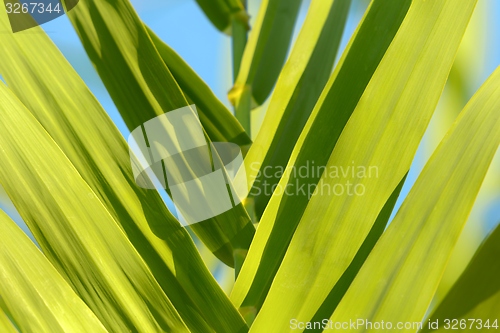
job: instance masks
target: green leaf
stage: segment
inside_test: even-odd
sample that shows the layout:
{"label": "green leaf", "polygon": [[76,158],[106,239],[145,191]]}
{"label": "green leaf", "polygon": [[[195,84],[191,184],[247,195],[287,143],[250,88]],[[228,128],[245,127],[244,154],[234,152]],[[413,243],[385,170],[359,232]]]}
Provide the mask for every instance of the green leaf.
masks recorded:
{"label": "green leaf", "polygon": [[[127,0],[112,0],[110,1],[83,1],[68,14],[87,52],[128,127],[132,131],[151,119],[190,104],[162,59],[143,24]],[[227,212],[211,219],[190,226],[198,236],[217,257],[230,266],[234,266],[233,253],[236,249],[248,249],[255,230],[242,204],[240,204]],[[169,228],[158,223],[152,228],[157,235],[169,234]],[[206,113],[201,119],[210,119]],[[206,126],[208,130],[213,127],[210,123]]]}
{"label": "green leaf", "polygon": [[[403,179],[399,184],[390,197],[379,214],[369,233],[347,269],[346,269],[336,285],[330,292],[327,297],[311,320],[313,322],[322,322],[325,318],[329,318],[333,313],[356,276],[385,229],[390,218],[398,198],[407,176],[406,174]],[[322,332],[322,330],[313,330],[304,330],[308,332]]]}
{"label": "green leaf", "polygon": [[125,232],[118,224],[64,154],[38,122],[5,85],[0,83],[0,110],[2,117],[0,128],[0,145],[3,155],[0,165],[0,181],[47,256],[58,270],[67,279],[107,328],[112,331],[126,331],[131,329],[143,332],[160,330],[189,331],[175,309],[154,278],[150,270],[127,238]]}
{"label": "green leaf", "polygon": [[244,151],[248,149],[252,142],[241,125],[232,114],[214,94],[208,86],[189,66],[179,55],[159,38],[151,29],[147,28],[149,34],[164,63],[170,70],[175,79],[191,104],[195,104],[200,111],[200,119],[211,140],[215,142],[230,142],[238,144]]}
{"label": "green leaf", "polygon": [[[0,72],[9,85],[66,155],[78,172],[123,230],[148,267],[158,283],[189,327],[204,327],[208,325],[216,331],[232,332],[244,326],[244,322],[229,301],[202,261],[189,235],[168,211],[157,192],[142,189],[135,184],[131,169],[128,147],[117,129],[85,85],[61,54],[39,28],[29,33],[1,34],[0,42],[6,48],[0,55]],[[0,16],[1,27],[5,27],[4,16]],[[160,235],[164,240],[160,239],[152,232],[151,227]],[[33,52],[34,48],[45,52]]]}
{"label": "green leaf", "polygon": [[[298,169],[303,166],[309,167],[314,164],[317,168],[325,167],[341,133],[404,18],[411,2],[407,1],[390,2],[383,0],[373,2],[330,79],[315,107],[309,125],[305,128],[296,144],[287,167]],[[260,308],[281,262],[290,241],[310,198],[308,194],[294,193],[290,196],[278,193],[273,196],[261,221],[250,252],[243,267],[243,272],[237,280],[231,296],[233,303],[237,306]],[[270,140],[264,140],[264,134],[260,135],[262,139],[258,138],[249,152],[245,160],[251,184],[260,169],[260,163],[264,158],[264,154],[269,148]],[[290,184],[294,188],[314,189],[321,175],[318,171],[305,178],[293,173],[289,174],[289,178],[280,180],[279,187],[284,188]],[[283,88],[276,92],[276,98],[287,91]],[[291,76],[295,80],[290,82],[290,87],[295,87],[298,78]],[[264,123],[262,133],[269,130]],[[312,52],[311,46],[303,49]],[[304,37],[304,43],[311,39]],[[288,90],[287,96],[291,96],[292,92]]]}
{"label": "green leaf", "polygon": [[[250,108],[260,105],[267,99],[273,88],[284,64],[292,38],[295,24],[302,0],[263,0],[257,17],[244,52],[239,72],[234,86],[228,95],[236,110],[236,116],[248,133],[250,133]],[[244,91],[250,89],[249,102],[244,97]]]}
{"label": "green leaf", "polygon": [[[335,322],[359,318],[363,318],[374,322],[382,320],[389,322],[420,322],[423,318],[435,292],[448,260],[470,212],[490,164],[500,144],[500,70],[498,68],[466,106],[425,167],[390,226],[372,252],[331,319]],[[373,331],[362,327],[350,331],[362,332]],[[398,332],[415,331],[415,329],[399,329]],[[462,305],[475,304],[468,299]]]}
{"label": "green leaf", "polygon": [[[24,233],[4,212],[0,210],[0,293],[2,297],[0,301],[1,308],[6,310],[22,332],[83,332],[107,332],[94,314],[73,290],[28,237]],[[17,332],[3,311],[0,315],[0,327],[2,332]]]}
{"label": "green leaf", "polygon": [[232,35],[232,22],[236,20],[242,23],[241,24],[249,28],[249,17],[244,8],[240,0],[196,0],[196,1],[205,14],[217,29],[227,34]]}
{"label": "green leaf", "polygon": [[[289,322],[292,317],[302,322],[311,319],[350,264],[372,227],[381,210],[401,180],[408,171],[417,148],[437,104],[462,37],[475,5],[475,0],[458,2],[451,0],[428,1],[416,0],[411,3],[406,17],[365,90],[338,140],[315,192],[303,214],[299,214],[281,200],[279,210],[269,205],[264,214],[263,220],[281,213],[290,223],[290,216],[302,215],[296,230],[262,307],[250,331],[259,332],[265,328],[272,331],[290,328]],[[320,136],[313,142],[318,146],[330,140],[327,136],[333,122],[322,121],[324,129],[310,132]],[[303,134],[315,123],[320,121],[315,108]],[[286,172],[281,181],[286,185],[292,170]],[[357,191],[349,193],[349,183]],[[340,170],[343,175],[337,176],[334,171]],[[246,261],[239,276],[244,274]],[[338,185],[344,190],[339,194]],[[360,166],[363,172],[359,175]],[[293,155],[291,163],[295,162]],[[270,247],[276,244],[266,244]]]}
{"label": "green leaf", "polygon": [[[250,149],[248,161],[252,163],[251,172],[260,171],[259,176],[254,182],[254,190],[261,193],[255,197],[255,207],[257,215],[261,216],[271,196],[271,191],[265,191],[264,182],[269,189],[279,182],[279,177],[274,173],[265,177],[262,171],[266,168],[273,170],[280,168],[285,168],[294,146],[303,128],[330,76],[341,39],[349,10],[351,0],[320,0],[312,2],[304,24],[292,50],[291,54],[280,75],[261,129],[258,133],[254,146]],[[257,177],[250,174],[250,178]]]}
{"label": "green leaf", "polygon": [[[232,65],[233,73],[233,80],[235,81],[238,74],[240,70],[242,60],[248,38],[248,33],[249,27],[248,20],[245,22],[241,20],[237,19],[237,16],[233,16],[232,21],[232,53],[233,67]],[[247,9],[247,0],[233,0],[240,2]],[[248,18],[248,14],[246,17]]]}
{"label": "green leaf", "polygon": [[[496,320],[500,319],[498,315],[500,312],[500,263],[498,259],[500,256],[500,225],[493,232],[483,243],[477,251],[465,270],[443,300],[424,324],[423,332],[444,332],[445,319],[467,320],[467,332],[480,332],[484,331],[480,322],[485,323],[489,319],[491,324]],[[430,329],[428,324],[429,322],[434,323],[438,321],[439,330]],[[478,321],[471,322],[472,319],[477,319]]]}
{"label": "green leaf", "polygon": [[[9,333],[18,333],[17,329],[15,328],[10,320],[7,316],[2,310],[0,306],[0,329],[2,332]],[[1,303],[1,299],[0,297],[0,301]]]}

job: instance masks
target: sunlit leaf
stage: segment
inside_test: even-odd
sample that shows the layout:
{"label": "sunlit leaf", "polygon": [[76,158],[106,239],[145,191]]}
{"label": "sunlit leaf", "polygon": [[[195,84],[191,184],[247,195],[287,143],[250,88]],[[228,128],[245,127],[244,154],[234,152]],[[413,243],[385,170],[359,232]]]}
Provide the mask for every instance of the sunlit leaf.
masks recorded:
{"label": "sunlit leaf", "polygon": [[232,33],[231,29],[233,20],[237,20],[248,26],[249,22],[249,18],[240,0],[196,0],[196,1],[205,14],[217,29],[228,34]]}
{"label": "sunlit leaf", "polygon": [[[262,126],[250,151],[247,163],[250,164],[249,173],[260,172],[260,177],[253,181],[254,188],[252,192],[260,192],[255,198],[255,208],[258,216],[261,216],[271,196],[271,190],[265,190],[265,186],[271,188],[279,181],[279,177],[274,173],[264,175],[262,171],[267,169],[274,170],[285,167],[296,142],[310,114],[330,76],[348,14],[351,0],[320,0],[312,2],[305,21],[297,40],[279,78]],[[257,175],[249,174],[250,180]]]}
{"label": "sunlit leaf", "polygon": [[[4,212],[0,210],[0,296],[0,308],[6,309],[22,332],[79,332],[83,333],[92,332],[107,332],[94,314],[80,298],[29,238],[25,234]],[[4,313],[0,311],[0,332],[17,332]]]}
{"label": "sunlit leaf", "polygon": [[[465,270],[443,300],[424,324],[424,328],[421,332],[445,332],[445,319],[456,319],[460,321],[466,320],[468,332],[482,332],[487,329],[483,326],[488,319],[492,325],[495,320],[499,321],[498,315],[500,312],[500,263],[498,259],[500,256],[500,227],[498,226],[493,232],[484,242],[478,250]],[[429,321],[438,324],[433,326],[429,325]],[[438,329],[430,329],[433,327]]]}
{"label": "sunlit leaf", "polygon": [[[271,92],[280,73],[290,46],[294,28],[302,0],[263,0],[244,52],[239,71],[234,86],[229,94],[229,97],[236,109],[236,116],[248,133],[250,133],[250,109],[263,103]],[[250,93],[245,94],[246,90]]]}
{"label": "sunlit leaf", "polygon": [[[305,211],[301,215],[282,200],[279,209],[266,209],[263,219],[282,214],[289,217],[299,215],[300,221],[260,311],[250,331],[258,332],[265,328],[272,331],[291,329],[289,325],[290,317],[303,322],[311,319],[352,261],[368,234],[381,210],[401,180],[408,171],[415,153],[436,106],[467,24],[473,11],[476,1],[463,1],[457,6],[456,1],[449,0],[431,1],[417,0],[412,2],[405,18],[341,134],[329,159],[327,166]],[[310,133],[323,136],[323,141],[328,141],[327,126],[332,123],[323,121],[325,125],[323,131],[310,129]],[[304,130],[321,120],[316,107]],[[281,182],[287,183],[291,172],[283,176]],[[332,169],[342,173],[339,177]],[[269,248],[276,244],[268,243]]]}
{"label": "sunlit leaf", "polygon": [[[390,2],[381,0],[373,2],[330,79],[315,107],[314,116],[297,141],[287,168],[292,169],[315,166],[316,170],[327,165],[330,156],[343,129],[398,29],[408,9],[410,1]],[[289,184],[296,190],[290,197],[283,193],[277,193],[271,200],[258,228],[257,235],[252,244],[252,249],[243,267],[244,271],[237,280],[231,298],[234,304],[238,306],[260,307],[265,297],[290,241],[310,198],[309,193],[301,193],[298,189],[313,190],[321,177],[321,172],[309,173],[306,178],[294,173],[289,174],[287,179],[282,179],[278,186],[283,188]],[[271,142],[265,135],[264,129],[257,139],[245,160],[251,184],[261,168],[259,161],[263,160]],[[280,89],[273,99],[287,92]],[[278,171],[271,168],[271,174]],[[292,92],[288,91],[287,96],[291,96]],[[264,123],[263,128],[269,126]]]}
{"label": "sunlit leaf", "polygon": [[0,307],[0,329],[2,332],[11,333],[18,333],[17,329],[15,328],[10,320],[1,308],[1,305]]}
{"label": "sunlit leaf", "polygon": [[[498,69],[469,102],[426,165],[393,221],[372,252],[332,317],[333,322],[362,318],[373,322],[414,323],[422,320],[435,292],[450,255],[471,210],[489,166],[500,144],[500,69]],[[351,332],[373,332],[376,330],[358,327]],[[415,332],[414,328],[402,327],[397,332]],[[475,303],[468,299],[462,306],[469,306]]]}
{"label": "sunlit leaf", "polygon": [[[406,175],[391,195],[379,214],[372,228],[349,266],[344,272],[335,286],[329,293],[325,300],[320,307],[311,320],[313,322],[322,322],[325,318],[329,318],[335,310],[347,290],[356,276],[375,245],[384,231],[390,218],[399,195],[406,179]],[[318,330],[311,329],[306,332],[320,332],[323,330],[317,329]]]}
{"label": "sunlit leaf", "polygon": [[[244,325],[240,317],[206,268],[188,234],[169,212],[156,191],[142,189],[135,184],[131,170],[128,147],[115,126],[81,80],[60,53],[45,35],[38,30],[38,33],[2,34],[0,40],[5,49],[0,55],[0,71],[10,87],[44,127],[118,223],[148,266],[157,281],[188,325],[196,326],[205,321],[218,330],[232,331]],[[150,230],[155,227],[164,240],[160,239]],[[29,52],[33,48],[44,49],[43,53]],[[196,275],[196,282],[183,277]]]}
{"label": "sunlit leaf", "polygon": [[196,105],[200,112],[201,121],[212,141],[219,142],[231,142],[239,144],[245,151],[252,142],[249,137],[236,119],[230,112],[214,94],[208,86],[189,66],[179,55],[159,38],[152,30],[148,28],[148,32],[154,44],[165,64],[170,70],[175,79],[186,96],[191,103]]}
{"label": "sunlit leaf", "polygon": [[[5,85],[0,83],[0,111],[3,119],[0,125],[0,146],[3,156],[0,162],[0,181],[45,253],[59,272],[63,274],[101,321],[105,327],[112,331],[126,331],[132,328],[137,331],[148,332],[159,330],[189,331],[170,301],[152,275],[151,271],[127,238],[125,233],[64,154],[38,122]],[[203,322],[198,320],[197,325],[201,326]]]}
{"label": "sunlit leaf", "polygon": [[[160,56],[145,27],[127,0],[113,0],[111,1],[83,1],[68,14],[90,58],[128,127],[132,131],[152,119],[165,113],[190,105],[184,94]],[[234,249],[248,249],[254,233],[254,228],[242,204],[238,205],[226,213],[196,224],[191,227],[212,252],[228,265],[233,266]],[[168,229],[157,223],[154,230],[157,235],[168,234]],[[206,113],[201,119],[209,119]],[[215,127],[209,124],[205,130]]]}

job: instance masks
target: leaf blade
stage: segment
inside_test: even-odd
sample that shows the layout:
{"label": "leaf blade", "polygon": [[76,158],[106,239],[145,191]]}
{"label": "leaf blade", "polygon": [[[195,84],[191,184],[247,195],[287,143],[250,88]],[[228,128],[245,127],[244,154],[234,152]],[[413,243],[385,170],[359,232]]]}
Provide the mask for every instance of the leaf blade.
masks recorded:
{"label": "leaf blade", "polygon": [[[412,2],[404,20],[342,132],[326,166],[346,169],[350,166],[365,168],[364,176],[349,172],[342,176],[340,184],[345,184],[343,193],[336,195],[335,186],[340,183],[330,171],[324,172],[312,198],[303,214],[261,309],[251,329],[257,332],[272,321],[271,330],[289,328],[290,317],[302,321],[309,321],[354,257],[388,198],[408,171],[417,148],[437,104],[462,37],[477,1],[462,1],[458,9],[451,0],[430,2],[417,0]],[[348,195],[347,184],[365,189],[362,195]],[[290,293],[290,288],[297,288],[298,292]],[[302,289],[302,285],[309,285],[308,290]],[[274,312],[276,308],[284,309],[278,313]],[[417,118],[414,110],[418,110]]]}
{"label": "leaf blade", "polygon": [[498,277],[500,273],[500,267],[497,259],[500,254],[499,240],[500,234],[500,227],[497,227],[486,239],[477,251],[465,270],[429,318],[430,322],[435,322],[437,319],[439,329],[430,329],[429,325],[424,325],[424,329],[420,332],[429,332],[433,331],[440,332],[444,332],[444,320],[450,318],[459,320],[464,319],[468,321],[468,331],[483,331],[479,322],[474,322],[471,329],[469,319],[477,319],[495,321],[497,315],[500,311],[500,285],[498,281]]}
{"label": "leaf blade", "polygon": [[235,20],[240,21],[243,25],[248,26],[248,16],[240,0],[196,0],[196,1],[207,17],[218,30],[230,35],[232,34],[231,23]]}
{"label": "leaf blade", "polygon": [[[169,212],[157,193],[139,188],[135,183],[131,170],[128,148],[123,138],[90,91],[60,53],[44,34],[1,34],[0,39],[5,48],[0,55],[0,71],[11,88],[48,132],[94,192],[127,235],[167,295],[186,322],[192,327],[209,325],[219,331],[233,331],[245,326],[243,321],[202,261],[189,235]],[[158,238],[152,230],[162,235],[163,240]],[[33,52],[33,48],[45,51],[40,53]],[[185,276],[197,276],[196,281]]]}
{"label": "leaf blade", "polygon": [[[2,307],[6,308],[16,323],[22,331],[41,332],[108,332],[96,317],[32,242],[3,211],[0,211],[0,272],[0,292],[2,296]],[[0,325],[2,332],[17,332],[3,312],[1,312]]]}
{"label": "leaf blade", "polygon": [[235,108],[236,116],[243,126],[247,133],[251,133],[250,128],[250,114],[251,108],[263,104],[273,89],[286,57],[291,41],[294,27],[302,0],[263,0],[255,24],[251,32],[243,54],[239,72],[236,78],[235,83],[228,96]]}
{"label": "leaf blade", "polygon": [[212,141],[219,142],[232,142],[237,144],[244,150],[248,149],[252,142],[241,125],[230,112],[214,94],[208,86],[189,66],[178,54],[165,43],[150,29],[146,27],[151,38],[162,59],[167,67],[171,70],[172,74],[182,90],[190,101],[195,104],[201,110],[200,115],[202,123],[209,134]]}
{"label": "leaf blade", "polygon": [[[321,95],[291,155],[287,168],[298,168],[309,163],[319,167],[325,167],[342,131],[397,31],[408,10],[410,1],[397,2],[398,6],[382,0],[373,2]],[[260,307],[292,237],[294,231],[309,201],[308,196],[295,193],[291,196],[276,193],[269,204],[260,224],[250,252],[243,267],[244,271],[237,280],[231,296],[233,303],[237,306],[253,306]],[[310,175],[306,179],[284,172],[278,186],[283,189],[290,184],[296,188],[313,186],[318,183],[321,174]],[[249,163],[263,159],[262,151],[266,151],[269,147],[263,146],[262,150],[258,150],[260,142],[256,141],[245,161]],[[323,141],[323,134],[326,130],[331,136],[330,140]],[[254,168],[247,164],[249,171],[259,171],[260,166]],[[257,174],[252,172],[248,183],[252,183]],[[361,61],[366,66],[358,66]],[[338,113],[331,112],[335,107]],[[335,124],[334,129],[328,124]],[[314,118],[313,124],[308,123]],[[323,142],[319,146],[316,142]]]}
{"label": "leaf blade", "polygon": [[340,42],[351,3],[351,0],[321,1],[312,1],[309,11],[297,40],[278,80],[261,128],[257,135],[254,145],[250,149],[247,162],[250,172],[260,174],[261,178],[251,173],[248,177],[255,187],[253,191],[260,192],[255,197],[255,207],[257,215],[261,216],[271,196],[270,192],[266,192],[262,185],[265,180],[267,186],[271,188],[279,181],[279,177],[274,176],[262,177],[262,170],[269,167],[273,170],[279,168],[285,168],[294,146],[307,120],[330,76]]}
{"label": "leaf blade", "polygon": [[[0,107],[2,111],[3,120],[0,126],[2,139],[0,145],[5,157],[0,164],[0,175],[1,183],[44,251],[58,269],[86,299],[96,314],[106,327],[114,329],[126,329],[129,325],[138,330],[154,330],[162,327],[187,332],[186,326],[145,265],[126,238],[123,230],[118,225],[59,148],[29,112],[2,83],[0,87]],[[156,310],[157,316],[150,318],[149,313],[149,306]],[[27,187],[19,189],[19,181]],[[133,276],[126,276],[125,271],[131,272]],[[63,201],[56,201],[56,198],[67,198]],[[37,142],[38,146],[34,147],[31,142]],[[30,175],[31,168],[37,171]],[[93,276],[86,272],[93,272]],[[112,239],[107,235],[113,235]]]}
{"label": "leaf blade", "polygon": [[17,329],[15,328],[10,320],[1,308],[0,309],[0,330],[1,328],[3,332],[10,333],[18,333]]}
{"label": "leaf blade", "polygon": [[[353,315],[375,321],[382,319],[393,322],[414,322],[422,320],[436,290],[447,261],[470,212],[490,164],[500,144],[500,116],[498,112],[500,105],[500,69],[497,69],[467,105],[428,162],[395,218],[373,251],[331,320],[341,320]],[[364,296],[359,298],[361,290]],[[408,329],[399,331],[412,331]]]}
{"label": "leaf blade", "polygon": [[[127,0],[111,0],[113,1],[82,2],[68,14],[89,56],[130,131],[134,130],[153,118],[190,105],[183,92],[160,56],[145,27]],[[233,253],[235,249],[247,249],[254,234],[254,228],[243,206],[238,205],[226,213],[191,226],[191,228],[215,255],[229,266],[234,266]],[[169,230],[163,230],[159,222],[154,229],[158,236]]]}

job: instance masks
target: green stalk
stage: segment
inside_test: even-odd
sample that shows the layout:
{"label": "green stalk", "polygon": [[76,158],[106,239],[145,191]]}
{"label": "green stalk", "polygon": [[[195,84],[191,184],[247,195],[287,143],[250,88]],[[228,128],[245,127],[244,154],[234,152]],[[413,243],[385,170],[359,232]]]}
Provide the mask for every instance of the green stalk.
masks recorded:
{"label": "green stalk", "polygon": [[[247,36],[249,28],[248,17],[246,10],[247,0],[240,0],[244,8],[243,10],[232,15],[232,49],[233,71],[233,83],[235,82],[239,73],[244,51],[248,40]],[[251,136],[251,117],[250,119],[251,106],[249,102],[240,101],[235,107],[236,118],[237,118],[249,136]]]}
{"label": "green stalk", "polygon": [[248,15],[246,12],[246,0],[241,0],[242,5],[245,9],[239,12],[232,14],[232,46],[233,68],[233,82],[235,82],[240,69],[242,59],[245,47],[248,39],[247,36],[249,28],[249,20]]}

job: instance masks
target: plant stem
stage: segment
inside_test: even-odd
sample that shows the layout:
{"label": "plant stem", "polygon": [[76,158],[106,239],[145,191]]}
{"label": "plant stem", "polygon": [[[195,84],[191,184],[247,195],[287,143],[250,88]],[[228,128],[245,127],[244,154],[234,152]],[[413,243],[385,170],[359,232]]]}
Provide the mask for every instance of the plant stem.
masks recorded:
{"label": "plant stem", "polygon": [[[234,14],[232,20],[232,45],[233,67],[233,82],[235,82],[238,75],[244,51],[247,41],[248,23],[245,23],[246,11]],[[246,0],[241,0],[244,7],[246,10]]]}

